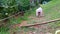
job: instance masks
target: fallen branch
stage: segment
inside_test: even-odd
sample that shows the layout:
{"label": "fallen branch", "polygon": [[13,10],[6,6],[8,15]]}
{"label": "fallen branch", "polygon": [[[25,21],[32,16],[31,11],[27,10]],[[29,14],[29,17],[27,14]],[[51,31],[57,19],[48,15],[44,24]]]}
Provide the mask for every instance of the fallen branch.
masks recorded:
{"label": "fallen branch", "polygon": [[3,21],[10,18],[14,17],[22,12],[19,12],[6,18],[0,20],[1,21]]}
{"label": "fallen branch", "polygon": [[59,21],[60,21],[60,18],[59,18],[57,19],[56,19],[44,22],[35,24],[30,24],[23,26],[23,25],[20,27],[29,27],[38,25],[42,25],[54,22]]}

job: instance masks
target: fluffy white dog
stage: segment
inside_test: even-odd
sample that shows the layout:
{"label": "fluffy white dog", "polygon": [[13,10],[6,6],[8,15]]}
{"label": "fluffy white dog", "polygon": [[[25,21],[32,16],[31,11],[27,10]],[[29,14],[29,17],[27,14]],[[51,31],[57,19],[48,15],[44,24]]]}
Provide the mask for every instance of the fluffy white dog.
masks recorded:
{"label": "fluffy white dog", "polygon": [[41,7],[40,6],[37,10],[36,8],[36,16],[38,17],[43,16],[43,11]]}

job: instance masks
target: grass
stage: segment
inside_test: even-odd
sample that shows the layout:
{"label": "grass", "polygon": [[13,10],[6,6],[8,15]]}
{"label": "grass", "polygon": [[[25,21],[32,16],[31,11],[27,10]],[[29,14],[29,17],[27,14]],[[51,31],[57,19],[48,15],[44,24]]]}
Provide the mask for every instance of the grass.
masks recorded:
{"label": "grass", "polygon": [[11,34],[8,32],[0,32],[0,34]]}
{"label": "grass", "polygon": [[4,27],[3,25],[0,29],[0,34],[9,34],[8,29],[9,31],[9,27]]}
{"label": "grass", "polygon": [[[55,1],[57,0],[53,0],[44,5],[41,5],[42,9],[43,7],[44,17],[45,21],[53,20],[59,18],[60,18],[60,0]],[[35,12],[36,8],[32,13],[32,17],[36,17],[35,14]],[[31,23],[34,24],[31,22],[33,22],[35,21],[31,19],[29,19],[33,21],[27,21],[29,22],[27,23]],[[35,20],[36,23],[38,21],[36,20]],[[40,24],[40,21],[39,22]]]}
{"label": "grass", "polygon": [[[60,4],[59,4],[60,3],[60,0],[57,0],[57,1],[55,0],[50,1],[48,4],[45,5],[42,5],[43,9],[44,9],[44,13],[45,13],[46,19],[47,17],[52,20],[52,19],[60,18],[60,10],[59,9],[60,9]],[[50,16],[48,17],[48,16]],[[50,17],[50,18],[49,17]]]}
{"label": "grass", "polygon": [[[42,7],[44,11],[45,18],[46,20],[50,20],[60,18],[60,0],[53,0],[44,5],[42,5]],[[30,22],[27,20],[32,20],[27,17],[30,15],[31,15],[35,17],[37,17],[35,15],[35,11],[37,7],[36,8],[28,10],[28,12],[24,14],[24,17],[20,17],[20,15],[16,20],[14,17],[10,19],[10,23],[13,25],[14,24],[21,23],[23,21],[21,20],[26,20],[30,23],[33,23],[37,21],[38,20],[34,21],[34,20]],[[60,26],[60,21],[57,22],[51,23],[49,24],[53,27],[54,27],[57,26],[55,27]],[[0,34],[6,34],[4,33],[9,34],[9,32],[8,32],[0,32]],[[24,28],[25,31],[25,29],[29,30],[29,28],[27,29],[28,28]],[[57,24],[54,24],[55,23]]]}
{"label": "grass", "polygon": [[[19,14],[17,18],[14,17],[10,18],[10,21],[7,22],[8,24],[7,24],[7,27],[2,27],[0,28],[0,34],[10,34],[10,32],[7,31],[11,28],[9,28],[10,25],[14,25],[14,24],[20,24],[23,20],[29,20],[28,17],[32,13],[33,10],[35,10],[36,8],[33,8],[33,9],[27,10],[28,12],[25,13],[24,16],[22,17]],[[14,33],[14,31],[18,31],[19,29],[12,29]],[[24,28],[25,29],[25,28]],[[25,31],[26,31],[26,30]]]}
{"label": "grass", "polygon": [[[11,29],[9,27],[10,25],[14,25],[14,24],[20,24],[23,20],[30,20],[28,18],[29,15],[31,14],[32,11],[33,11],[31,8],[30,10],[27,10],[28,12],[25,13],[24,16],[22,17],[19,14],[17,18],[14,17],[10,18],[10,21],[7,22],[8,23],[6,27],[3,26],[3,27],[0,28],[0,34],[10,34],[10,32],[7,31]],[[19,29],[18,28],[12,29],[12,32],[18,31]],[[33,8],[34,9],[34,8]],[[25,28],[24,28],[25,29]],[[26,31],[26,30],[25,31]]]}
{"label": "grass", "polygon": [[[55,1],[57,0],[53,0],[47,3],[48,4],[42,5],[42,6],[44,13],[46,21],[47,20],[51,20],[55,19],[60,18],[60,0]],[[48,25],[53,28],[55,29],[55,28],[60,26],[60,21],[56,21],[58,22],[53,22],[45,25]],[[35,15],[35,12],[36,8],[32,10],[31,8],[31,14],[33,17],[37,17]],[[31,24],[37,21],[37,20],[28,19],[28,20],[32,20],[33,21],[28,21],[29,24]],[[24,30],[24,31],[29,30],[31,29],[25,27]],[[24,14],[27,16],[28,16],[29,13]],[[51,29],[51,31],[52,31],[52,30]]]}
{"label": "grass", "polygon": [[[60,18],[60,0],[55,1],[57,0],[53,0],[44,5],[42,5],[43,10],[45,17],[43,17],[47,20],[53,20],[59,18]],[[56,21],[58,22],[54,22],[47,24],[56,30],[55,28],[60,27],[60,21]],[[34,20],[30,19],[33,21],[28,21],[29,24],[33,23],[32,24],[35,22],[37,22],[37,20]],[[33,11],[32,13],[35,15],[35,13]],[[35,17],[34,15],[33,17]],[[40,23],[40,22],[39,21],[39,23]]]}
{"label": "grass", "polygon": [[18,15],[17,19],[14,17],[10,18],[10,23],[13,24],[18,24],[22,22],[24,20],[29,20],[28,16],[32,14],[32,12],[34,13],[36,12],[33,12],[36,8],[37,7],[33,8],[29,9],[31,10],[26,10],[26,14],[25,12],[24,16],[20,17],[22,16]]}

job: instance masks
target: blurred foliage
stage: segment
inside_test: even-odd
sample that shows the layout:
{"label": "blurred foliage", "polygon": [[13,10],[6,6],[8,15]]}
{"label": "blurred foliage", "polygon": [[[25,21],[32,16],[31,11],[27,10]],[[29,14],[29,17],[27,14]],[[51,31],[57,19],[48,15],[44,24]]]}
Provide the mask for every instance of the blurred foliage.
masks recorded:
{"label": "blurred foliage", "polygon": [[1,17],[0,15],[1,18],[5,18],[12,14],[17,12],[18,10],[18,6],[15,0],[0,0],[1,1],[0,4],[0,13]]}
{"label": "blurred foliage", "polygon": [[30,7],[30,1],[29,0],[25,1],[27,0],[18,0],[20,1],[18,7],[20,11],[24,11],[29,9]]}
{"label": "blurred foliage", "polygon": [[[28,10],[32,7],[30,3],[30,0],[25,1],[27,0],[0,0],[0,18],[6,18],[7,17],[20,11],[24,11]],[[39,4],[40,0],[35,0],[37,1],[33,0],[35,1],[31,0],[33,1],[31,2],[33,6],[35,4],[37,6]],[[41,0],[41,2],[44,1],[51,1],[49,0]]]}
{"label": "blurred foliage", "polygon": [[29,9],[30,5],[29,2],[30,4],[29,0],[25,1],[27,0],[0,0],[0,14],[1,16],[0,17],[3,18],[1,17],[6,18],[6,15],[8,18],[8,16],[16,13],[20,11],[24,11]]}

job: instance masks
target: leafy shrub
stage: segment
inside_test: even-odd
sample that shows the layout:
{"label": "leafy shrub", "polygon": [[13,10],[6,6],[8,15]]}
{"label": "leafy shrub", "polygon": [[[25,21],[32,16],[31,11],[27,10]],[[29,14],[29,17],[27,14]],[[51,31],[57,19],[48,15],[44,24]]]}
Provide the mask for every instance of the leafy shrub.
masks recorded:
{"label": "leafy shrub", "polygon": [[0,0],[1,1],[0,4],[1,4],[0,9],[0,16],[1,14],[0,18],[1,17],[5,18],[12,14],[17,12],[18,11],[18,7],[16,1],[14,0]]}
{"label": "leafy shrub", "polygon": [[25,1],[27,0],[19,0],[20,2],[19,3],[19,7],[18,5],[19,10],[24,11],[29,9],[30,5],[30,1],[29,0]]}

